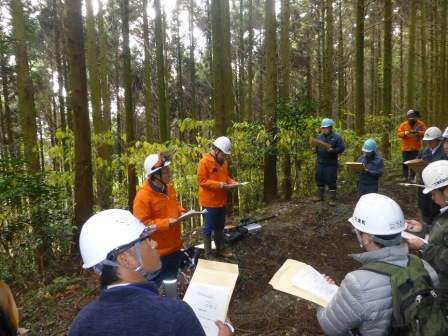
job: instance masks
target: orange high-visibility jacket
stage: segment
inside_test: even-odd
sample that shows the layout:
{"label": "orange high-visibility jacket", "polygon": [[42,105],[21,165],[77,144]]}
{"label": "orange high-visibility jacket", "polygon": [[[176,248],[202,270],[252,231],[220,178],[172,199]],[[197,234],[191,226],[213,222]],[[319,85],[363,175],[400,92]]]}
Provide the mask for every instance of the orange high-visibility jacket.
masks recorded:
{"label": "orange high-visibility jacket", "polygon": [[[415,124],[413,128],[411,126],[408,121],[403,122],[399,127],[397,131],[397,136],[402,138],[401,147],[401,151],[418,151],[421,149],[421,145],[422,139],[427,128],[424,122],[417,119]],[[405,135],[405,131],[418,131],[418,134],[411,134]]]}
{"label": "orange high-visibility jacket", "polygon": [[224,182],[228,184],[236,182],[228,176],[228,165],[226,160],[221,167],[214,159],[210,153],[205,153],[200,161],[197,170],[197,176],[199,187],[199,203],[201,206],[214,208],[223,207],[227,204],[227,197],[228,189],[219,189],[219,183]]}
{"label": "orange high-visibility jacket", "polygon": [[167,184],[168,196],[151,188],[147,180],[145,180],[135,198],[133,204],[133,214],[145,225],[156,224],[156,231],[149,237],[158,243],[157,250],[161,256],[169,254],[184,247],[181,239],[181,228],[179,224],[172,226],[169,225],[169,218],[178,218],[181,212],[187,211],[178,203],[175,190],[171,184]]}

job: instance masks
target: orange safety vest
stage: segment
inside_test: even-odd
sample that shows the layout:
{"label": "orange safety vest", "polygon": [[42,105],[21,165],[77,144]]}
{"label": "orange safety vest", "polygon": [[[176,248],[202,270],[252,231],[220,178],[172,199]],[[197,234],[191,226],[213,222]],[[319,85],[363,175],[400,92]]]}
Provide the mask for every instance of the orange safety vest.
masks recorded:
{"label": "orange safety vest", "polygon": [[145,226],[156,224],[156,231],[150,237],[150,239],[156,241],[158,244],[157,250],[161,256],[174,252],[183,248],[183,244],[181,238],[181,227],[178,223],[173,226],[169,226],[169,218],[178,218],[181,212],[187,211],[178,203],[175,190],[171,183],[167,184],[168,195],[157,192],[149,185],[148,180],[145,180],[135,198],[133,204],[133,213]]}
{"label": "orange safety vest", "polygon": [[[421,145],[422,139],[427,128],[425,124],[421,121],[417,119],[415,123],[413,129],[408,121],[403,122],[399,127],[397,131],[397,136],[402,138],[401,147],[401,151],[418,151],[421,149]],[[418,131],[418,134],[411,134],[405,135],[405,131]]]}
{"label": "orange safety vest", "polygon": [[219,183],[224,182],[228,184],[236,182],[228,176],[228,166],[227,161],[224,161],[223,165],[221,166],[216,162],[210,153],[205,153],[200,161],[197,170],[197,178],[199,186],[199,205],[206,207],[211,207],[215,208],[224,207],[227,203],[227,197],[228,189],[219,189]]}

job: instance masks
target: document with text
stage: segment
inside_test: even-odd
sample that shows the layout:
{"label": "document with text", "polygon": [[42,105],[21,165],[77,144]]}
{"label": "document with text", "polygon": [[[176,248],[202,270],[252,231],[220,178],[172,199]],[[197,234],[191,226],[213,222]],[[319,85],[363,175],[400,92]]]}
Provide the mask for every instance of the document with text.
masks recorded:
{"label": "document with text", "polygon": [[215,323],[216,320],[224,321],[226,316],[226,306],[227,298],[229,295],[230,289],[223,286],[218,286],[196,283],[191,283],[189,287],[189,295],[184,299],[192,308],[199,320],[207,336],[214,336],[218,335],[219,330]]}
{"label": "document with text", "polygon": [[218,329],[214,322],[217,320],[224,322],[230,301],[239,272],[237,264],[226,263],[199,259],[198,263],[188,288],[183,299],[191,306],[202,325],[207,336],[218,336]]}
{"label": "document with text", "polygon": [[298,272],[295,275],[291,280],[292,284],[296,287],[311,293],[314,295],[329,303],[338,290],[338,286],[328,283],[321,274],[311,266],[307,265]]}
{"label": "document with text", "polygon": [[326,307],[338,290],[338,286],[329,284],[320,273],[310,266],[302,262],[291,259],[288,259],[275,274],[269,283],[273,286],[273,288],[299,297],[315,303],[323,307]]}

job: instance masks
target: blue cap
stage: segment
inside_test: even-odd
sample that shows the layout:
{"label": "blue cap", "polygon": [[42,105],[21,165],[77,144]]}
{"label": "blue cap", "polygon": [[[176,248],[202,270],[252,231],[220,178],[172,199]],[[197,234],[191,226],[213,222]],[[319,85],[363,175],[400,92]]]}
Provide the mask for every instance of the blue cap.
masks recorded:
{"label": "blue cap", "polygon": [[322,120],[321,124],[321,128],[328,127],[334,126],[333,125],[333,120],[328,118],[326,118]]}
{"label": "blue cap", "polygon": [[372,139],[367,139],[369,140],[366,140],[362,148],[362,151],[365,152],[372,152],[376,150],[377,146],[376,141]]}

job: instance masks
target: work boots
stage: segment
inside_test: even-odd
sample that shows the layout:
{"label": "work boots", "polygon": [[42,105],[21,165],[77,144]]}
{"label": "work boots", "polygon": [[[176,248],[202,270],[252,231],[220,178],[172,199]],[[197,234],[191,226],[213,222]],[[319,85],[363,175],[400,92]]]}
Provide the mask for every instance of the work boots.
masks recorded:
{"label": "work boots", "polygon": [[312,201],[316,202],[323,201],[325,189],[325,187],[318,187],[317,189],[317,193],[314,197],[313,195]]}
{"label": "work boots", "polygon": [[212,251],[212,239],[211,234],[203,234],[204,241],[204,245],[205,255],[207,260],[214,261],[215,259],[215,257]]}
{"label": "work boots", "polygon": [[223,257],[228,258],[230,258],[234,256],[234,254],[232,253],[227,251],[225,247],[225,238],[223,230],[215,230],[214,233],[214,237],[216,248],[216,252]]}
{"label": "work boots", "polygon": [[329,190],[330,198],[329,202],[328,203],[329,206],[335,206],[336,204],[336,190]]}

